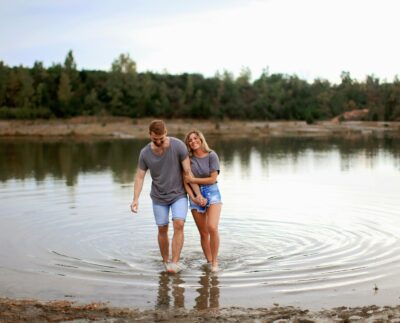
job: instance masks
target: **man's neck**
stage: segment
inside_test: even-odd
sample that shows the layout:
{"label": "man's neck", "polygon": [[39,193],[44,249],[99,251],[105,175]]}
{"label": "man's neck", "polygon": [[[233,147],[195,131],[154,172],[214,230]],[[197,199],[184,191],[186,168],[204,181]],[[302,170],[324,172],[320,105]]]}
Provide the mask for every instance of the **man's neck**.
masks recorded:
{"label": "man's neck", "polygon": [[170,145],[170,138],[168,137],[166,137],[166,139],[164,143],[161,146],[157,146],[153,143],[151,143],[151,148],[155,154],[160,155],[162,155],[165,151]]}

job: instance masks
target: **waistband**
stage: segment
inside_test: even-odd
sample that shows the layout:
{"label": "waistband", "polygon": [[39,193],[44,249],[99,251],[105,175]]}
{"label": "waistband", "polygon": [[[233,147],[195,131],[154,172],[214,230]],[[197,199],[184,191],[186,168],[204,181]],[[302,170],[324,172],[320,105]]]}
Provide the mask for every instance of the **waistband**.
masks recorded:
{"label": "waistband", "polygon": [[217,182],[213,184],[210,184],[200,185],[200,187],[205,189],[209,188],[213,188],[214,187],[218,188]]}

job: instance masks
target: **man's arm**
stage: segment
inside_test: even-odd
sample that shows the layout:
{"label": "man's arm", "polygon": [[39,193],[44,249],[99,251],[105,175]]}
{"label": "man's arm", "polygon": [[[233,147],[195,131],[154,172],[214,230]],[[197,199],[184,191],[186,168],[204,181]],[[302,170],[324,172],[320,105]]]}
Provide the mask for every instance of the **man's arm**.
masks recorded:
{"label": "man's arm", "polygon": [[143,170],[139,168],[138,168],[135,176],[134,185],[134,193],[133,200],[131,204],[131,211],[135,213],[139,212],[138,211],[139,197],[142,190],[144,179],[146,173],[147,172]]}
{"label": "man's arm", "polygon": [[195,193],[193,191],[191,187],[188,183],[184,181],[184,187],[186,191],[189,196],[189,198],[193,201],[197,201],[195,200],[196,198]]}

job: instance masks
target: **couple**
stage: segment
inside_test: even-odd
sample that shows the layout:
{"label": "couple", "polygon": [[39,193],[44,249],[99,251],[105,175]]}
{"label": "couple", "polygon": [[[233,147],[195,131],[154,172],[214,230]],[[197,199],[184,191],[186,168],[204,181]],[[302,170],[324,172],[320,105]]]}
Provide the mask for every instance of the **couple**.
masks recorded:
{"label": "couple", "polygon": [[[185,138],[185,144],[179,139],[167,136],[167,130],[165,124],[162,120],[153,120],[149,126],[149,133],[151,141],[140,151],[138,166],[134,183],[134,194],[131,209],[134,214],[138,212],[139,197],[142,189],[145,175],[148,168],[152,177],[151,196],[155,220],[158,227],[158,242],[162,258],[167,272],[176,273],[182,270],[179,261],[180,255],[184,240],[184,225],[188,209],[187,193],[190,198],[189,205],[200,234],[202,250],[213,273],[218,271],[218,259],[219,239],[218,226],[222,203],[220,194],[217,184],[217,178],[219,171],[219,162],[217,154],[209,148],[205,139],[200,131],[190,131]],[[169,240],[168,235],[169,213],[171,209],[174,232],[172,240],[172,259],[169,258]]]}

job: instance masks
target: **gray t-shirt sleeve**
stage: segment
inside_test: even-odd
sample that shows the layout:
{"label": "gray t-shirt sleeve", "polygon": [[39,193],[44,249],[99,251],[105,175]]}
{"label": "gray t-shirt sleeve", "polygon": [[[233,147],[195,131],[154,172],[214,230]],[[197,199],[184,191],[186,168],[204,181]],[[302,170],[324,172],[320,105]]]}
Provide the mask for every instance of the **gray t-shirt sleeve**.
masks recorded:
{"label": "gray t-shirt sleeve", "polygon": [[214,171],[217,171],[219,175],[220,171],[220,167],[218,155],[213,151],[211,151],[209,155],[209,161],[210,173]]}
{"label": "gray t-shirt sleeve", "polygon": [[148,167],[145,161],[144,155],[145,157],[145,152],[144,152],[147,146],[141,150],[139,157],[138,166],[141,170],[146,171],[147,171]]}
{"label": "gray t-shirt sleeve", "polygon": [[178,154],[180,163],[181,162],[188,156],[188,151],[186,145],[180,140],[176,140],[176,147]]}

